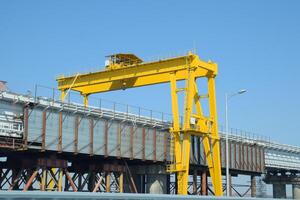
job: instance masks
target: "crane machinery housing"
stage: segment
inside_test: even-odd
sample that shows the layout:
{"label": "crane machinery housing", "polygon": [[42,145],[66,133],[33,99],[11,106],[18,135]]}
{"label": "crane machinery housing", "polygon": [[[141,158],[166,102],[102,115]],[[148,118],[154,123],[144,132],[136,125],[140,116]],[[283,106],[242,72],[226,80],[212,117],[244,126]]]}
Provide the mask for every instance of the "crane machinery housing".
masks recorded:
{"label": "crane machinery housing", "polygon": [[[61,100],[64,100],[70,90],[78,91],[84,97],[84,105],[88,107],[88,96],[92,94],[111,91],[164,83],[170,83],[170,88],[172,104],[172,110],[173,122],[170,131],[173,137],[174,153],[175,157],[174,162],[167,166],[168,172],[177,174],[177,182],[178,194],[186,195],[188,190],[189,163],[190,161],[190,148],[191,144],[190,139],[192,135],[201,136],[203,139],[203,145],[214,192],[216,196],[223,196],[220,156],[220,151],[216,104],[215,79],[217,72],[217,64],[210,61],[206,62],[202,60],[195,54],[189,52],[187,55],[150,62],[145,62],[133,54],[119,54],[109,55],[106,63],[105,70],[83,74],[78,74],[66,77],[62,76],[57,78],[58,88],[61,92]],[[207,78],[208,95],[199,95],[196,79]],[[184,92],[184,117],[183,124],[180,123],[179,116],[178,92]],[[208,98],[209,117],[204,115],[201,103],[201,98]],[[177,88],[177,81],[185,81],[185,88]]]}

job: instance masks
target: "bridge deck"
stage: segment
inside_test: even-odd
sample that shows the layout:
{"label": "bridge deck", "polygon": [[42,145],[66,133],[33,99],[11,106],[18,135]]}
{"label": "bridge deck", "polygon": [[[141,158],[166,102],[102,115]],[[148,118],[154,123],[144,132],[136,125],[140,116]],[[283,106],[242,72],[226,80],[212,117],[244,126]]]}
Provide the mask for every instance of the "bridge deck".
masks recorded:
{"label": "bridge deck", "polygon": [[[21,150],[30,149],[35,149],[41,151],[53,151],[78,154],[95,155],[99,155],[107,157],[125,158],[137,160],[146,160],[156,162],[171,162],[173,157],[172,152],[172,146],[170,142],[172,138],[168,131],[170,124],[168,120],[163,118],[159,119],[152,116],[148,117],[127,112],[120,112],[115,110],[93,107],[86,107],[72,103],[64,103],[45,98],[37,98],[6,92],[0,93],[0,122],[1,148],[8,148],[10,143],[13,148]],[[230,166],[232,170],[263,173],[265,167],[274,168],[280,168],[296,170],[300,170],[300,148],[285,145],[277,144],[264,140],[235,135],[230,135]],[[201,143],[201,138],[193,137],[192,140],[191,163],[202,165],[206,165],[205,157]],[[221,150],[222,166],[225,166],[225,148],[224,133],[221,131]],[[24,142],[20,146],[20,140]]]}

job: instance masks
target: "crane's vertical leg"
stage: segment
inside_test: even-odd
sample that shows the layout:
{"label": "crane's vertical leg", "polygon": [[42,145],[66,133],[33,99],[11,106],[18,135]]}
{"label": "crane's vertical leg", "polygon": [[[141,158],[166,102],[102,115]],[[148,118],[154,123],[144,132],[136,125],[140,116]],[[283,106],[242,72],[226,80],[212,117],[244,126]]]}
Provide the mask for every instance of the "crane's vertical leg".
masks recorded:
{"label": "crane's vertical leg", "polygon": [[63,102],[66,96],[66,90],[61,90],[61,93],[60,98],[62,102]]}
{"label": "crane's vertical leg", "polygon": [[[207,162],[208,167],[212,180],[214,180],[214,167],[211,149],[210,147],[209,138],[207,135],[203,135],[205,136],[202,136],[203,140],[203,145]],[[194,88],[194,98],[196,113],[199,116],[203,116],[203,113],[200,100],[199,97],[199,95],[196,83],[195,81]],[[206,125],[204,120],[198,119],[197,126],[201,128],[199,129],[204,132],[207,132],[207,125]],[[212,182],[212,185],[214,189],[215,187],[215,182]]]}
{"label": "crane's vertical leg", "polygon": [[[183,132],[182,153],[182,169],[179,173],[181,174],[181,181],[179,181],[178,182],[178,188],[179,194],[186,195],[188,191],[188,182],[189,172],[190,152],[191,144],[190,140],[191,136],[191,123],[190,125],[193,108],[193,103],[195,78],[194,71],[193,69],[189,69],[188,76],[186,82],[186,86],[185,103]],[[180,182],[182,183],[179,187]]]}
{"label": "crane's vertical leg", "polygon": [[214,180],[211,181],[214,182],[214,187],[216,197],[217,196],[223,196],[222,185],[221,165],[220,158],[220,151],[219,140],[217,118],[216,102],[215,85],[215,81],[214,77],[209,77],[208,80],[208,86],[209,102],[209,106],[210,118],[213,120],[211,129],[212,139],[212,148],[213,152],[214,172]]}
{"label": "crane's vertical leg", "polygon": [[84,94],[83,98],[84,96],[84,106],[87,107],[88,105],[88,94]]}
{"label": "crane's vertical leg", "polygon": [[[175,169],[177,170],[181,168],[181,147],[180,128],[179,118],[178,101],[177,91],[176,80],[176,75],[177,74],[173,73],[171,74],[170,75],[170,80],[171,96],[172,104],[173,122],[173,126],[171,132],[173,134],[174,140],[174,144],[175,162]],[[182,178],[181,174],[178,173],[177,175],[178,185],[182,183],[179,183]]]}

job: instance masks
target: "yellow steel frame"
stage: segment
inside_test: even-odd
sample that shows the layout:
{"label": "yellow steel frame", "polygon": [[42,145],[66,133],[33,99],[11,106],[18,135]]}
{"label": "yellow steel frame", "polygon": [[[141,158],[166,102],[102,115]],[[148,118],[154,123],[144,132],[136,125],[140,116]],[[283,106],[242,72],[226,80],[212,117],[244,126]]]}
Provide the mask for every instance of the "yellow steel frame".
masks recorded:
{"label": "yellow steel frame", "polygon": [[[172,105],[173,125],[170,129],[174,139],[174,146],[175,162],[167,167],[167,170],[172,173],[177,173],[178,194],[187,195],[190,155],[190,141],[191,135],[201,136],[203,139],[203,144],[214,191],[216,196],[223,196],[220,157],[220,151],[217,118],[215,84],[215,77],[217,74],[217,64],[210,61],[208,62],[203,61],[195,54],[189,53],[188,55],[172,58],[151,62],[138,63],[127,66],[121,65],[117,68],[115,63],[113,67],[108,66],[106,70],[84,74],[77,74],[76,76],[62,77],[57,78],[58,88],[62,91],[61,98],[64,99],[67,91],[71,89],[80,92],[84,98],[84,105],[88,106],[88,96],[91,94],[110,91],[170,82]],[[196,81],[200,77],[206,77],[208,82],[208,90],[209,116],[204,116],[202,110],[200,100],[202,96],[198,93]],[[185,92],[184,109],[184,122],[182,126],[180,125],[179,116],[178,94],[179,90]],[[185,88],[177,88],[177,81],[184,80],[186,84]],[[192,119],[197,123],[191,124]]]}

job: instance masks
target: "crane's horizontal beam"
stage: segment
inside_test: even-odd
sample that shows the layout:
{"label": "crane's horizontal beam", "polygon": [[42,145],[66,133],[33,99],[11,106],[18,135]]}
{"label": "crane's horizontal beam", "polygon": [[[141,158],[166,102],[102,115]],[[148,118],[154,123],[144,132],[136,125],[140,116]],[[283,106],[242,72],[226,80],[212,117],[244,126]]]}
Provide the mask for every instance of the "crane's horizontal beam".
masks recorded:
{"label": "crane's horizontal beam", "polygon": [[207,62],[200,60],[198,56],[194,54],[189,54],[189,55],[173,58],[152,62],[142,63],[111,70],[107,70],[83,74],[67,77],[59,77],[57,80],[59,90],[65,90],[72,89],[80,92],[83,94],[90,94],[123,89],[143,86],[164,83],[170,81],[170,73],[175,73],[176,77],[176,80],[182,80],[187,77],[189,68],[193,68],[195,71],[195,77],[215,76],[217,73],[217,64],[212,62]]}

